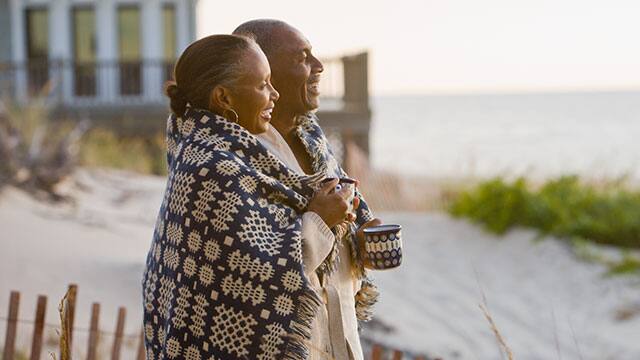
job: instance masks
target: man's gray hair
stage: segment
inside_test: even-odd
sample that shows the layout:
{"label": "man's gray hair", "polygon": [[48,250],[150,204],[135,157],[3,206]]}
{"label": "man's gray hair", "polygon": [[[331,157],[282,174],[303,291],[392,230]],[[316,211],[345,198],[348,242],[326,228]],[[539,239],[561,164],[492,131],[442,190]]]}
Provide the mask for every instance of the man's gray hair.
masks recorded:
{"label": "man's gray hair", "polygon": [[279,44],[276,43],[274,33],[276,30],[283,29],[290,27],[286,22],[274,19],[257,19],[248,21],[238,26],[233,32],[234,35],[243,35],[251,37],[255,40],[262,50],[267,56],[275,50]]}

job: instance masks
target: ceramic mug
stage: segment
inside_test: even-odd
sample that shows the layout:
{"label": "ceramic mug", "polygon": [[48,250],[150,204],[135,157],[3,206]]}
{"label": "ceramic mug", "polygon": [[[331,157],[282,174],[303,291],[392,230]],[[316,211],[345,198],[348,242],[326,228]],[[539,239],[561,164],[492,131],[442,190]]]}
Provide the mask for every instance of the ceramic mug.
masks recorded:
{"label": "ceramic mug", "polygon": [[[353,206],[355,195],[356,180],[349,178],[339,178],[339,182],[334,189],[335,192],[338,192],[346,187],[350,189],[349,191],[349,195],[346,199],[349,205],[348,212],[350,213],[354,211]],[[325,183],[329,181],[334,180],[334,178],[327,178],[322,181]]]}
{"label": "ceramic mug", "polygon": [[380,270],[389,269],[397,267],[401,264],[402,258],[402,242],[401,225],[392,224],[369,227],[363,230],[365,243],[364,248],[365,254],[372,268]]}

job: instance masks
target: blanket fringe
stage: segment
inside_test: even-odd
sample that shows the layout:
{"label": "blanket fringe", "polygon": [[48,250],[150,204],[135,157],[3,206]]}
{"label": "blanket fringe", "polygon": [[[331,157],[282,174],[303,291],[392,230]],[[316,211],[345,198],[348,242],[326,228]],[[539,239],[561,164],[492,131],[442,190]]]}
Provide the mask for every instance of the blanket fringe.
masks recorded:
{"label": "blanket fringe", "polygon": [[355,298],[356,316],[359,321],[363,321],[365,322],[371,320],[373,315],[373,307],[377,301],[379,296],[379,292],[376,285],[368,278],[362,279],[361,289],[356,293]]}
{"label": "blanket fringe", "polygon": [[293,333],[288,334],[289,341],[286,347],[283,355],[283,359],[288,360],[304,360],[308,358],[309,354],[309,347],[311,336],[311,329],[315,318],[322,301],[320,297],[313,289],[309,288],[299,298],[299,303],[294,318],[291,322],[291,328]]}
{"label": "blanket fringe", "polygon": [[335,231],[335,239],[329,254],[318,267],[316,270],[316,273],[321,280],[326,276],[328,276],[337,271],[338,266],[340,262],[339,251],[339,246],[341,241],[348,231],[348,224],[344,223],[336,226]]}
{"label": "blanket fringe", "polygon": [[360,250],[357,245],[356,229],[354,228],[347,234],[347,238],[350,250],[351,263],[353,264],[352,269],[352,275],[357,279],[362,279],[366,278],[366,270],[363,265],[362,254],[360,254]]}
{"label": "blanket fringe", "polygon": [[361,287],[354,297],[355,299],[356,316],[358,320],[363,322],[370,321],[373,316],[373,307],[378,300],[379,292],[377,287],[367,275],[367,271],[363,264],[362,255],[357,245],[357,239],[354,228],[348,235],[348,242],[350,245],[350,250],[352,265],[352,273],[354,277],[361,280]]}

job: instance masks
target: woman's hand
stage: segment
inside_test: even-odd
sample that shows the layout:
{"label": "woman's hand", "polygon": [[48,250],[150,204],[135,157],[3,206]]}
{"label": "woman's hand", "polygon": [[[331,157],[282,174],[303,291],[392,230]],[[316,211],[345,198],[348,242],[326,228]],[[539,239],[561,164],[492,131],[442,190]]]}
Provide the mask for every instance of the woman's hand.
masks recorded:
{"label": "woman's hand", "polygon": [[329,228],[331,228],[345,221],[352,221],[355,219],[355,215],[351,213],[348,213],[349,205],[346,199],[350,196],[350,190],[347,186],[336,192],[333,191],[340,180],[334,178],[333,180],[325,182],[320,189],[316,192],[311,200],[307,210],[317,213],[322,218]]}

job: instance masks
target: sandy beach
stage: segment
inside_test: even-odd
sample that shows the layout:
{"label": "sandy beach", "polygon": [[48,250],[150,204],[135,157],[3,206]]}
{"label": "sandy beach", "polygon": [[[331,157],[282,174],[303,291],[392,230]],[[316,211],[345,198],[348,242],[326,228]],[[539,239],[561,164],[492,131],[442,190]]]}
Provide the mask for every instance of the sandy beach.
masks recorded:
{"label": "sandy beach", "polygon": [[479,305],[486,299],[486,306],[515,359],[640,359],[640,318],[638,314],[624,321],[616,319],[618,312],[638,307],[640,299],[640,279],[631,277],[604,277],[604,266],[579,261],[569,247],[554,239],[535,240],[535,233],[528,231],[514,231],[499,239],[464,221],[454,220],[443,214],[384,214],[385,221],[403,223],[405,261],[399,270],[375,273],[382,294],[377,309],[378,319],[395,330],[388,333],[379,332],[372,334],[374,339],[397,346],[439,356],[445,359],[502,359],[496,339]]}
{"label": "sandy beach", "polygon": [[[518,229],[499,239],[464,221],[452,219],[442,212],[378,214],[385,222],[403,224],[405,263],[397,270],[374,273],[382,295],[376,309],[376,321],[365,327],[363,336],[391,346],[448,359],[504,359],[490,325],[479,306],[485,297],[487,307],[500,332],[517,359],[604,359],[631,360],[640,358],[640,314],[632,311],[621,320],[620,313],[640,306],[640,277],[606,277],[604,266],[582,261],[563,243],[554,239],[536,240],[533,232]],[[101,302],[101,329],[113,332],[118,305],[128,308],[126,333],[131,335],[124,349],[134,353],[136,337],[141,327],[141,307],[140,278],[165,184],[164,178],[107,170],[80,170],[69,188],[75,199],[74,204],[56,205],[39,202],[19,190],[7,188],[0,195],[0,219],[2,243],[0,254],[0,316],[5,317],[10,290],[19,290],[22,294],[19,317],[26,320],[33,319],[37,294],[48,294],[47,323],[58,324],[57,304],[70,282],[79,285],[76,327],[88,328],[91,303]],[[18,348],[26,351],[29,347],[31,326],[20,325]],[[86,335],[80,331],[74,341],[74,354],[86,354]],[[106,335],[101,345],[107,352],[112,341]],[[49,347],[53,346],[54,329],[48,329]],[[0,320],[0,339],[4,339],[5,322]]]}

